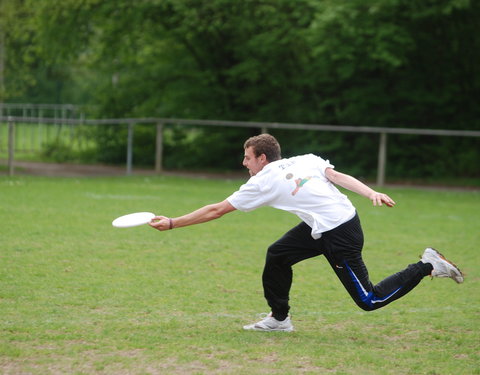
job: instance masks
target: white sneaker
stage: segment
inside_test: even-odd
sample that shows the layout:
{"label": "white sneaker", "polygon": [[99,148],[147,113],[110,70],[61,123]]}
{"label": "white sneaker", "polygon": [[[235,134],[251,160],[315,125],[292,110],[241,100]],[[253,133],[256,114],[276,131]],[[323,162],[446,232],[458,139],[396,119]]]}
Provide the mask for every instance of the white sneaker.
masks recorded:
{"label": "white sneaker", "polygon": [[432,248],[426,248],[420,260],[424,263],[429,263],[433,266],[433,270],[431,274],[432,277],[446,277],[451,278],[458,283],[462,283],[464,280],[463,274],[457,266],[448,260],[441,254],[436,250]]}
{"label": "white sneaker", "polygon": [[265,331],[283,331],[290,332],[294,330],[294,328],[291,322],[290,317],[288,317],[283,321],[279,321],[272,316],[272,313],[269,313],[267,316],[258,322],[253,324],[246,325],[242,328],[246,330]]}

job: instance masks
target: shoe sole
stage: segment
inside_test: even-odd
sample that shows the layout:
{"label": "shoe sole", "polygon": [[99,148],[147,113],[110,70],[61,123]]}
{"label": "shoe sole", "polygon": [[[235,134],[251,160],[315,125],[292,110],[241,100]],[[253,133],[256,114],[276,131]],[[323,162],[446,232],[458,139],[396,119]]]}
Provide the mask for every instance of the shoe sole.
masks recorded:
{"label": "shoe sole", "polygon": [[289,332],[294,331],[294,327],[293,326],[288,328],[267,329],[259,328],[252,324],[253,325],[249,325],[243,326],[243,329],[248,331],[252,331],[271,332]]}
{"label": "shoe sole", "polygon": [[[450,261],[442,254],[437,250],[433,248],[431,248],[441,259],[453,267],[458,273],[457,275],[454,270],[450,270],[450,278],[452,278],[457,284],[463,283],[464,279],[464,276],[460,269],[452,262]],[[457,276],[461,278],[461,281],[457,280]]]}
{"label": "shoe sole", "polygon": [[281,329],[270,329],[252,328],[247,328],[243,327],[243,329],[249,331],[266,332],[291,332],[295,330],[293,328]]}

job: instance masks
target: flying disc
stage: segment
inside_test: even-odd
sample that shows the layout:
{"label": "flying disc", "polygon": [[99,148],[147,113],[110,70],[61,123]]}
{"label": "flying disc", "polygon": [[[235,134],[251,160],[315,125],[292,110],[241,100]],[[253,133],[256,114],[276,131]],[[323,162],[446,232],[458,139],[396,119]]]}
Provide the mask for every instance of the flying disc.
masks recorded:
{"label": "flying disc", "polygon": [[136,212],[138,213],[133,213],[121,216],[113,220],[112,224],[114,227],[123,228],[138,226],[149,223],[151,219],[155,217],[155,214],[148,212]]}

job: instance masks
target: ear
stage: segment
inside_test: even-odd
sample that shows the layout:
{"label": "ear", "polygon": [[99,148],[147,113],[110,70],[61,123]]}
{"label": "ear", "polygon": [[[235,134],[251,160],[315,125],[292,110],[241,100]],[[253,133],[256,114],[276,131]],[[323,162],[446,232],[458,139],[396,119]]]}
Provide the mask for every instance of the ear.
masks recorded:
{"label": "ear", "polygon": [[267,158],[265,154],[261,154],[259,157],[261,162],[264,163],[268,163]]}

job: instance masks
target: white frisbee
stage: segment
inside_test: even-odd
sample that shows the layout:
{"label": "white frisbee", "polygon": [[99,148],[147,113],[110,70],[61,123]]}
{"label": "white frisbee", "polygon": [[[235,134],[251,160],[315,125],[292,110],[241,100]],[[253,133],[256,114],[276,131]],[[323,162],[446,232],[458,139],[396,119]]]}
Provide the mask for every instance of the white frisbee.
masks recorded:
{"label": "white frisbee", "polygon": [[138,213],[133,213],[121,216],[112,221],[112,226],[119,228],[124,228],[138,226],[149,223],[151,219],[155,217],[155,214],[148,212],[136,212]]}

